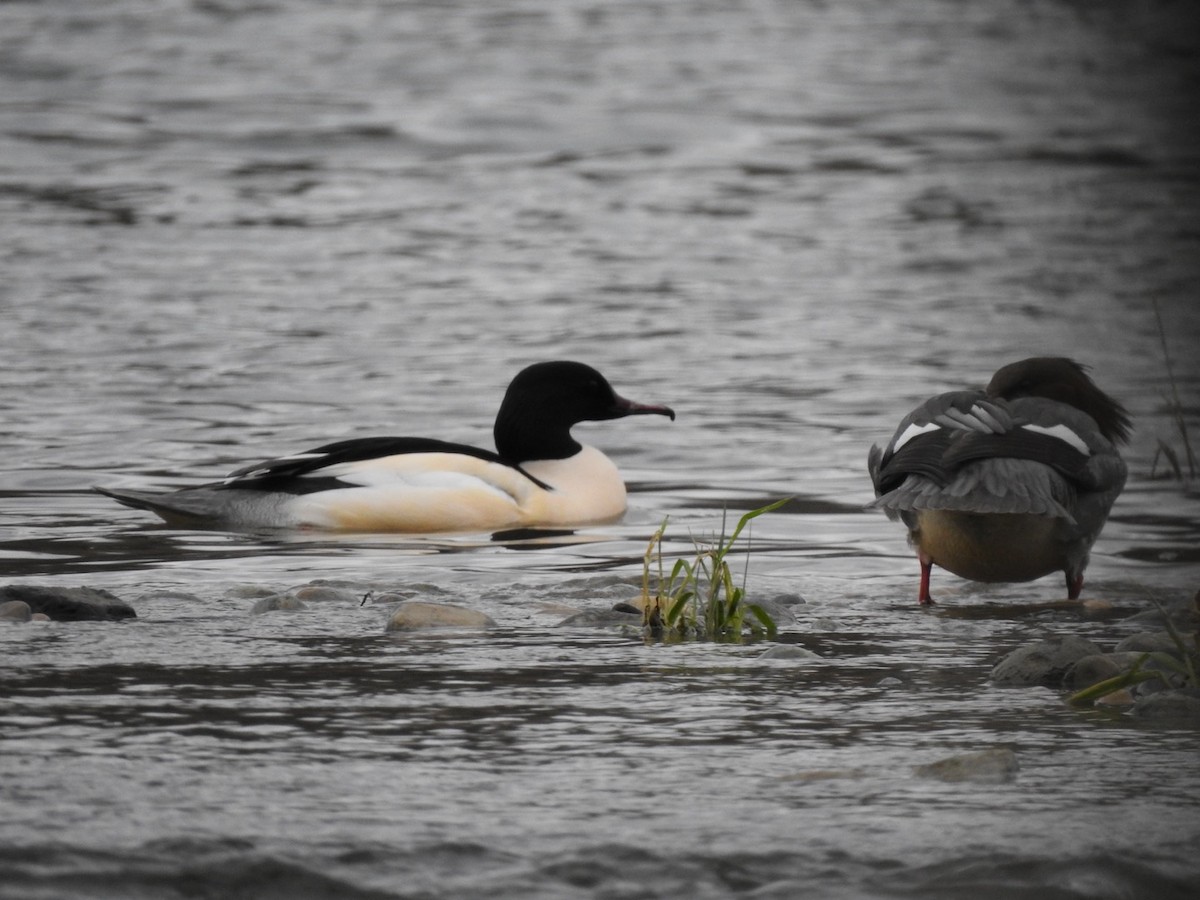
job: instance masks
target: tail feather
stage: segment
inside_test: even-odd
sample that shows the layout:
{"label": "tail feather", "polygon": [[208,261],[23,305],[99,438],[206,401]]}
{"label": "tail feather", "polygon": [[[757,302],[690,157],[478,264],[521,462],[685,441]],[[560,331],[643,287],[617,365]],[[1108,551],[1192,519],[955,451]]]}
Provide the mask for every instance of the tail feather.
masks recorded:
{"label": "tail feather", "polygon": [[190,492],[186,490],[167,493],[114,489],[94,486],[93,490],[112,499],[125,506],[150,511],[161,517],[165,522],[192,525],[213,522],[215,510],[212,502],[205,502],[204,491]]}

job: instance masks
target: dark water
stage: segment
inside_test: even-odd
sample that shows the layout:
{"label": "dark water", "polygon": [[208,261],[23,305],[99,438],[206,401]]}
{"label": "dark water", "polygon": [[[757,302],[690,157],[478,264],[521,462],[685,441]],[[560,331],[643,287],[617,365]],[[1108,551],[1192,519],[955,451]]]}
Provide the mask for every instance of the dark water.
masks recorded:
{"label": "dark water", "polygon": [[[0,897],[1013,897],[1190,897],[1199,872],[1200,776],[1195,729],[1070,708],[1056,691],[992,688],[989,668],[1014,646],[1052,630],[1111,644],[1137,627],[1125,617],[1200,588],[1200,511],[1195,490],[1163,476],[1162,444],[1184,450],[1169,412],[1168,357],[1193,438],[1200,433],[1197,34],[1188,3],[841,2],[141,3],[0,3],[0,569],[7,583],[103,586],[137,606],[136,623],[32,625],[0,629]],[[624,522],[545,542],[244,536],[168,529],[87,491],[90,485],[171,487],[216,478],[240,463],[356,434],[420,434],[484,444],[505,383],[525,363],[552,357],[591,361],[627,396],[674,405],[679,420],[600,423],[579,430],[618,461],[633,490]],[[866,451],[923,395],[984,380],[1002,362],[1042,353],[1075,355],[1135,414],[1129,484],[1092,558],[1087,595],[1112,604],[1107,614],[1038,606],[1062,598],[1059,580],[988,588],[937,575],[938,612],[916,610],[916,566],[897,527],[867,512]],[[646,539],[667,514],[669,555],[719,531],[722,514],[792,494],[797,501],[754,525],[750,593],[803,600],[779,641],[819,652],[821,661],[763,657],[770,644],[646,646],[635,634],[557,624],[637,594]],[[497,628],[398,640],[382,633],[388,606],[359,600],[382,589],[481,609]],[[947,784],[915,776],[913,766],[997,745],[1015,750],[1021,770],[1008,784]],[[295,614],[249,615],[256,596],[320,580],[342,591]]]}

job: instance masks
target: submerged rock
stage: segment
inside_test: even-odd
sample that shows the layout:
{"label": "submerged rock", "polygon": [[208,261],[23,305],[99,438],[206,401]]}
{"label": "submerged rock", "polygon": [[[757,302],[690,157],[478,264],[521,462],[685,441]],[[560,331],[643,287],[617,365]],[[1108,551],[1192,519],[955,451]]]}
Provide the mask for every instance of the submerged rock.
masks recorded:
{"label": "submerged rock", "polygon": [[1064,674],[1063,683],[1066,687],[1076,690],[1082,690],[1109,679],[1117,677],[1130,668],[1141,654],[1134,653],[1106,653],[1088,655],[1076,661]]}
{"label": "submerged rock", "polygon": [[919,776],[952,783],[967,782],[997,784],[1014,781],[1019,768],[1017,758],[1012,750],[1005,748],[995,748],[987,750],[953,756],[930,764],[915,767],[914,772]]}
{"label": "submerged rock", "polygon": [[1102,655],[1102,649],[1090,641],[1073,635],[1054,636],[1019,647],[998,663],[991,672],[991,681],[997,686],[1060,686],[1066,674],[1077,661],[1090,655]]}
{"label": "submerged rock", "polygon": [[275,611],[298,611],[306,608],[305,602],[292,594],[277,594],[256,600],[250,611],[250,615],[257,615]]}
{"label": "submerged rock", "polygon": [[1149,720],[1200,724],[1200,692],[1195,689],[1184,689],[1180,690],[1166,690],[1144,696],[1138,698],[1132,710],[1134,716]]}
{"label": "submerged rock", "polygon": [[0,588],[0,604],[16,601],[27,603],[32,615],[42,614],[55,621],[116,621],[136,617],[136,611],[108,591],[86,587],[65,588],[25,585],[9,585]]}
{"label": "submerged rock", "polygon": [[0,623],[6,622],[21,623],[30,621],[32,616],[32,610],[28,603],[20,600],[10,600],[0,604]]}
{"label": "submerged rock", "polygon": [[386,632],[416,630],[430,628],[452,628],[456,627],[477,628],[491,627],[496,624],[489,616],[478,611],[455,605],[420,601],[404,601],[393,610],[385,627]]}
{"label": "submerged rock", "polygon": [[352,590],[348,588],[317,584],[311,584],[295,589],[292,593],[296,599],[307,602],[361,602],[363,592]]}
{"label": "submerged rock", "polygon": [[795,660],[799,661],[818,660],[822,658],[817,653],[797,644],[777,644],[770,647],[758,656],[760,660]]}
{"label": "submerged rock", "polygon": [[634,606],[627,604],[619,604],[622,608],[591,610],[582,611],[568,617],[559,623],[559,627],[595,627],[634,626],[641,627],[643,620],[643,613]]}
{"label": "submerged rock", "polygon": [[1179,657],[1180,653],[1179,648],[1171,634],[1165,630],[1155,632],[1139,632],[1129,636],[1119,642],[1114,650],[1118,652],[1128,651],[1137,653],[1148,652],[1164,652]]}

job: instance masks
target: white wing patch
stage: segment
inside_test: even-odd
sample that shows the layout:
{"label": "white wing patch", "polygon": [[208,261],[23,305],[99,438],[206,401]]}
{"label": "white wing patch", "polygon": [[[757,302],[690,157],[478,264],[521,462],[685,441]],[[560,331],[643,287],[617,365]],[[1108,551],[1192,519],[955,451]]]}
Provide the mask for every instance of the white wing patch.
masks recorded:
{"label": "white wing patch", "polygon": [[892,447],[892,453],[896,452],[905,444],[917,436],[933,431],[939,430],[941,426],[933,421],[924,425],[910,424],[895,440]]}
{"label": "white wing patch", "polygon": [[301,477],[333,478],[349,487],[359,487],[393,491],[410,489],[418,491],[435,490],[451,492],[481,492],[502,497],[507,501],[523,504],[537,489],[535,484],[517,470],[505,465],[462,454],[433,452],[402,454],[329,465]]}
{"label": "white wing patch", "polygon": [[236,470],[223,480],[223,484],[231,484],[238,481],[251,479],[270,474],[274,465],[281,462],[296,462],[320,459],[326,457],[327,453],[318,453],[308,452],[290,455],[273,459],[266,464],[256,467],[246,467]]}
{"label": "white wing patch", "polygon": [[1066,443],[1084,455],[1089,457],[1092,453],[1085,441],[1074,431],[1062,423],[1051,427],[1047,427],[1030,424],[1020,426],[1027,430],[1053,437]]}

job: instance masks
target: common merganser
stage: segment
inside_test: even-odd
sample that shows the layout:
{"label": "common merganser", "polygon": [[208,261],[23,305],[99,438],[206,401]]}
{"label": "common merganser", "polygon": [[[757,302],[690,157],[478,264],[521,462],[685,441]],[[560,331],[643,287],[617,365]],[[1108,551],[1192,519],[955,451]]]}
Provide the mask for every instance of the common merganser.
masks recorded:
{"label": "common merganser", "polygon": [[95,488],[125,505],[150,510],[170,523],[234,529],[299,528],[343,531],[424,533],[498,530],[519,527],[578,525],[614,521],[626,510],[626,487],[615,465],[597,449],[577,443],[569,433],[575,423],[647,414],[675,417],[670,407],[638,404],[618,396],[600,372],[579,362],[557,361],[534,364],[521,371],[510,384],[493,425],[497,452],[433,439],[405,437],[371,437],[346,440],[239,468],[220,482],[164,493]]}
{"label": "common merganser", "polygon": [[984,582],[1023,582],[1063,570],[1070,600],[1079,598],[1090,550],[1125,482],[1127,469],[1114,444],[1127,442],[1132,423],[1124,407],[1097,387],[1080,364],[1067,358],[1039,357],[1012,363],[997,371],[984,391],[955,391],[929,398],[903,419],[884,451],[873,445],[867,462],[877,497],[871,505],[904,522],[921,566],[920,605],[934,604],[929,592],[930,571],[935,564],[967,579]]}

